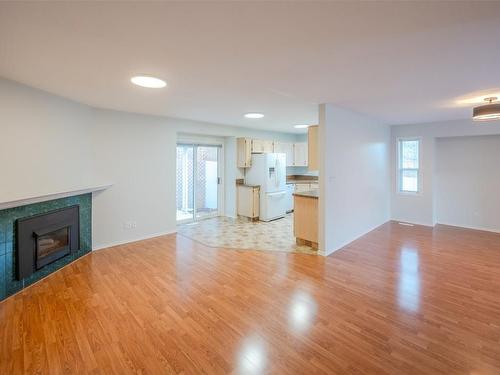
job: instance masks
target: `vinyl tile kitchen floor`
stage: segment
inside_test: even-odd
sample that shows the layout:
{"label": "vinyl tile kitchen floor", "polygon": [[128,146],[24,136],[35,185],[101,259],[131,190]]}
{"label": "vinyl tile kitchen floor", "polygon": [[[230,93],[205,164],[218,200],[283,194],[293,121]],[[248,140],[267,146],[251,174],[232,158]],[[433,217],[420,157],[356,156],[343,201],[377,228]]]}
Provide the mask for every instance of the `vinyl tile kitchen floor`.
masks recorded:
{"label": "vinyl tile kitchen floor", "polygon": [[269,222],[257,221],[253,222],[243,218],[239,218],[235,219],[226,217],[218,217],[187,224],[182,224],[178,226],[178,233],[208,246],[215,247],[221,247],[239,249],[272,251],[293,252],[311,254],[317,254],[317,251],[308,246],[297,245],[293,236],[293,214],[287,214],[285,218],[279,219]]}

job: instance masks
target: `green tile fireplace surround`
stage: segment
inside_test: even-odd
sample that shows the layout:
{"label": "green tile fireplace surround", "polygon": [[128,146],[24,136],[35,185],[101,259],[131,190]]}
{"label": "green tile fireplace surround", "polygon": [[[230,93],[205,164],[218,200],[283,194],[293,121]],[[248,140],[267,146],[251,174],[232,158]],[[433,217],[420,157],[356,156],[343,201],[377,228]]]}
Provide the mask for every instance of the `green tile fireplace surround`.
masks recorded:
{"label": "green tile fireplace surround", "polygon": [[[37,281],[87,253],[91,251],[92,247],[91,242],[91,225],[92,193],[85,194],[68,197],[37,203],[22,206],[0,210],[0,301]],[[64,257],[52,263],[47,265],[26,278],[21,280],[16,280],[16,220],[36,215],[71,206],[79,205],[80,227],[80,248]]]}

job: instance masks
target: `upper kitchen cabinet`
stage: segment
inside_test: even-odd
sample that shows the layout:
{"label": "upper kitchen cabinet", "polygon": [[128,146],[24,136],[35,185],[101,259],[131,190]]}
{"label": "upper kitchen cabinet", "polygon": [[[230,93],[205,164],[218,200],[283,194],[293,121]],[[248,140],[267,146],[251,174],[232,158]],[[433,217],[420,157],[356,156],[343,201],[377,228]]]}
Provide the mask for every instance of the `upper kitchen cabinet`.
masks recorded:
{"label": "upper kitchen cabinet", "polygon": [[281,142],[275,142],[274,145],[274,152],[277,153],[285,153],[286,155],[286,166],[294,166],[294,145],[293,143]]}
{"label": "upper kitchen cabinet", "polygon": [[246,138],[237,138],[237,166],[240,168],[246,168],[251,166],[252,141],[252,139]]}
{"label": "upper kitchen cabinet", "polygon": [[270,140],[265,140],[264,143],[264,153],[273,153],[274,151],[274,141]]}
{"label": "upper kitchen cabinet", "polygon": [[309,126],[308,131],[308,169],[311,171],[319,171],[319,158],[318,139],[319,135],[318,134],[319,128],[317,124],[313,126]]}
{"label": "upper kitchen cabinet", "polygon": [[274,150],[274,142],[271,140],[263,140],[253,139],[252,141],[252,145],[251,152],[254,153],[272,153]]}
{"label": "upper kitchen cabinet", "polygon": [[241,138],[237,138],[237,166],[240,168],[247,168],[251,166],[252,153],[282,153],[286,154],[286,167],[297,166],[308,167],[308,143],[306,142],[295,143],[274,141],[272,140],[263,140],[247,138]]}
{"label": "upper kitchen cabinet", "polygon": [[304,142],[300,142],[302,143],[295,143],[294,146],[294,166],[308,166],[308,143]]}

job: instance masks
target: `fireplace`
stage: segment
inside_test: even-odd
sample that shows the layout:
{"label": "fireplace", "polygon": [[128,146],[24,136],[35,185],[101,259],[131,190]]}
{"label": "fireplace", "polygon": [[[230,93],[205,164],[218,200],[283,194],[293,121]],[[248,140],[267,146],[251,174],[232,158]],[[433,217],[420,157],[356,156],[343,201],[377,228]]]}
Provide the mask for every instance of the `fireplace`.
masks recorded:
{"label": "fireplace", "polygon": [[26,278],[47,265],[70,254],[70,253],[79,249],[79,238],[80,234],[79,221],[79,205],[69,207],[17,220],[17,273],[18,279]]}
{"label": "fireplace", "polygon": [[70,227],[59,228],[54,230],[50,229],[42,231],[35,232],[36,243],[35,246],[36,250],[35,255],[35,266],[37,270],[57,259],[65,255],[69,254],[70,250],[69,244],[70,244]]}

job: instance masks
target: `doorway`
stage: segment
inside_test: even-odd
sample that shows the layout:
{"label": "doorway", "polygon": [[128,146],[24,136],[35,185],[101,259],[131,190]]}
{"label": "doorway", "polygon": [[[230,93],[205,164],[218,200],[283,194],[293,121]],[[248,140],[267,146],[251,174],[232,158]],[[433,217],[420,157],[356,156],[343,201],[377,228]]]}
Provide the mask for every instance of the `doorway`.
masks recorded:
{"label": "doorway", "polygon": [[179,223],[199,220],[220,215],[221,208],[221,151],[222,147],[218,145],[210,145],[183,143],[177,143],[176,175],[177,179],[176,184],[176,218]]}

